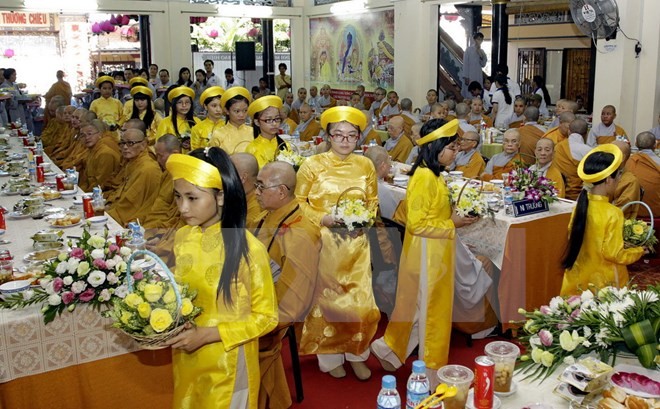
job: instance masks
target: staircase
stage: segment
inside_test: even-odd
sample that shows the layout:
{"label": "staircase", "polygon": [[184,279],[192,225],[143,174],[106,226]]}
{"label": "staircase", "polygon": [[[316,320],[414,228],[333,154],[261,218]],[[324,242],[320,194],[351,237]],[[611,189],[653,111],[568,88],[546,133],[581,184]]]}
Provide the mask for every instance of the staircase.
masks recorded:
{"label": "staircase", "polygon": [[440,29],[440,51],[439,80],[440,90],[446,95],[451,92],[455,95],[457,100],[462,100],[461,93],[461,85],[462,80],[460,75],[463,65],[463,60],[464,52],[444,30]]}

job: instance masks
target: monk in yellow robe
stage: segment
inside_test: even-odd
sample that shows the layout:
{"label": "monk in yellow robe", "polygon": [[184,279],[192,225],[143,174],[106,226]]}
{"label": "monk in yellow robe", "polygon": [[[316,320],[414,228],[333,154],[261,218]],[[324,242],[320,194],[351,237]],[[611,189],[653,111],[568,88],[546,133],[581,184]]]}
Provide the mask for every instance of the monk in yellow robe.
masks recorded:
{"label": "monk in yellow robe", "polygon": [[555,146],[560,142],[567,139],[570,133],[569,128],[570,123],[575,119],[575,115],[571,112],[562,112],[559,116],[559,125],[555,127],[548,130],[542,137],[549,139],[553,141]]}
{"label": "monk in yellow robe", "polygon": [[247,206],[247,226],[250,228],[254,227],[258,221],[262,219],[264,215],[264,210],[259,203],[256,196],[255,185],[259,169],[258,164],[255,157],[248,153],[236,153],[231,155],[231,159],[235,166],[246,194]]}
{"label": "monk in yellow robe", "polygon": [[525,117],[524,125],[518,129],[520,136],[520,154],[522,155],[524,162],[528,165],[535,163],[535,152],[537,141],[540,140],[547,131],[547,129],[537,123],[539,116],[539,109],[533,106],[530,106],[526,108],[524,113]]}
{"label": "monk in yellow robe", "polygon": [[132,221],[143,219],[148,215],[158,195],[162,171],[158,164],[150,155],[148,149],[148,141],[145,134],[141,131],[136,129],[128,129],[123,134],[120,143],[124,164],[119,175],[121,183],[116,189],[108,194],[106,205],[107,213],[121,225],[125,226]]}
{"label": "monk in yellow robe", "polygon": [[614,121],[616,117],[616,108],[611,105],[606,105],[601,112],[601,123],[595,124],[589,133],[587,144],[592,147],[598,144],[610,143],[614,141],[618,138],[628,140],[626,132],[623,128],[615,124]]}
{"label": "monk in yellow robe", "polygon": [[[626,165],[626,169],[635,175],[644,191],[642,201],[648,205],[653,213],[654,217],[660,217],[660,157],[653,151],[656,143],[655,136],[650,132],[641,132],[635,139],[639,152],[631,156]],[[647,210],[644,206],[639,206],[638,215],[644,217],[650,216]]]}
{"label": "monk in yellow robe", "polygon": [[502,174],[511,172],[513,170],[524,165],[523,159],[519,152],[520,140],[519,129],[509,129],[504,133],[503,140],[503,152],[495,155],[489,160],[483,172],[480,177],[481,180],[488,181],[495,179],[502,179]]}
{"label": "monk in yellow robe", "polygon": [[[613,206],[621,207],[633,201],[640,201],[641,193],[641,187],[638,179],[633,173],[625,168],[626,165],[631,153],[630,145],[624,141],[617,140],[611,143],[618,147],[622,152],[622,171],[620,175],[612,201]],[[639,205],[635,204],[627,207],[624,211],[624,215],[627,219],[636,218]]]}
{"label": "monk in yellow robe", "polygon": [[145,230],[145,238],[147,242],[147,248],[161,257],[168,265],[173,266],[174,262],[173,252],[174,238],[177,229],[186,224],[181,221],[179,211],[174,198],[174,188],[171,174],[166,169],[166,162],[170,155],[181,152],[180,140],[175,135],[163,135],[155,145],[156,159],[162,171],[158,195],[149,212],[141,222]]}
{"label": "monk in yellow robe", "polygon": [[[567,254],[562,263],[565,269],[560,296],[578,295],[588,289],[595,291],[609,285],[620,287],[628,285],[628,274],[626,266],[638,260],[644,253],[643,247],[624,248],[623,237],[624,216],[621,210],[608,202],[615,194],[617,179],[622,163],[622,152],[612,144],[603,144],[588,153],[579,164],[578,172],[584,183],[592,186],[590,192],[583,190],[579,195],[587,195],[587,200],[579,199],[577,207],[573,211],[569,225],[569,241]],[[578,216],[586,219],[577,220]]]}
{"label": "monk in yellow robe", "polygon": [[300,137],[300,141],[313,141],[314,137],[320,135],[321,131],[320,125],[313,116],[311,108],[307,103],[303,103],[299,110],[299,114],[300,122],[297,127]]}
{"label": "monk in yellow robe", "polygon": [[[56,75],[57,81],[53,84],[44,96],[46,106],[48,106],[51,101],[53,97],[60,96],[67,106],[72,98],[72,90],[70,84],[64,80],[65,73],[61,70],[57,70]],[[48,118],[48,109],[45,114]]]}
{"label": "monk in yellow robe", "polygon": [[477,178],[485,171],[486,164],[481,155],[477,150],[480,140],[479,135],[475,132],[468,131],[464,133],[459,142],[459,151],[457,154],[453,164],[450,170],[462,171],[464,177],[472,179]]}
{"label": "monk in yellow robe", "polygon": [[529,169],[536,172],[540,176],[546,177],[552,181],[557,191],[557,197],[564,198],[565,196],[565,184],[561,173],[556,166],[553,166],[554,145],[550,139],[542,138],[537,142],[535,151],[536,161]]}
{"label": "monk in yellow robe", "polygon": [[400,116],[395,116],[389,120],[388,127],[387,126],[389,138],[385,143],[385,147],[389,153],[390,157],[396,162],[405,163],[413,147],[410,137],[406,136],[404,132],[404,119]]}
{"label": "monk in yellow robe", "polygon": [[55,164],[63,170],[71,168],[75,168],[80,172],[88,153],[88,150],[85,143],[85,137],[82,135],[81,128],[83,124],[88,123],[96,119],[96,115],[83,108],[78,108],[72,116],[72,124],[76,131],[71,144],[68,149],[55,153],[52,159]]}
{"label": "monk in yellow robe", "polygon": [[59,166],[62,160],[67,157],[72,153],[77,141],[76,138],[80,131],[81,118],[89,111],[83,108],[77,108],[71,106],[69,126],[69,133],[65,143],[54,144],[48,155],[54,163],[55,163]]}
{"label": "monk in yellow robe", "polygon": [[47,133],[48,144],[44,146],[44,153],[50,157],[54,154],[52,153],[70,144],[73,132],[71,125],[71,116],[76,108],[70,105],[57,107],[55,118],[50,121],[50,132]]}
{"label": "monk in yellow robe", "polygon": [[303,322],[312,304],[318,271],[318,263],[321,247],[319,227],[312,224],[304,215],[294,195],[297,175],[290,164],[282,162],[273,162],[264,166],[258,174],[256,192],[258,200],[267,213],[258,223],[254,231],[255,236],[265,245],[269,253],[279,308],[279,323],[277,328],[268,334],[260,338],[260,360],[261,380],[259,398],[259,409],[288,409],[292,403],[281,356],[281,341],[290,325]]}
{"label": "monk in yellow robe", "polygon": [[119,168],[121,154],[102,141],[104,133],[106,130],[105,124],[99,119],[95,119],[90,122],[81,125],[81,134],[85,139],[85,145],[87,149],[87,154],[84,160],[84,165],[79,171],[79,187],[85,192],[91,192],[93,187],[98,186],[103,186]]}
{"label": "monk in yellow robe", "polygon": [[553,166],[557,168],[564,179],[566,192],[565,197],[571,200],[576,200],[582,189],[582,181],[577,172],[578,165],[581,160],[591,149],[586,143],[588,132],[587,122],[582,119],[576,119],[569,124],[569,137],[555,146],[553,158]]}

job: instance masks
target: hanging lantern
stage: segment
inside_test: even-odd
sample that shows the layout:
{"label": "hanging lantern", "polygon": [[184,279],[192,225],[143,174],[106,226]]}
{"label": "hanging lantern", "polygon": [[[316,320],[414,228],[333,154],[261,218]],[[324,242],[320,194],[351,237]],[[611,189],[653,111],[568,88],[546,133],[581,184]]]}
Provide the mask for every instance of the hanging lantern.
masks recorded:
{"label": "hanging lantern", "polygon": [[101,29],[107,33],[114,32],[115,28],[115,26],[109,21],[105,21],[101,23]]}
{"label": "hanging lantern", "polygon": [[12,58],[15,54],[13,49],[7,48],[9,49],[5,49],[4,54],[3,54],[5,58]]}
{"label": "hanging lantern", "polygon": [[219,33],[217,29],[211,29],[207,31],[207,35],[211,38],[215,39],[216,38],[219,36]]}
{"label": "hanging lantern", "polygon": [[92,25],[91,30],[94,35],[98,35],[102,33],[103,31],[99,23],[97,22]]}
{"label": "hanging lantern", "polygon": [[130,17],[127,15],[123,15],[121,18],[121,24],[119,25],[129,25],[130,21]]}
{"label": "hanging lantern", "polygon": [[253,38],[258,36],[259,32],[259,29],[255,27],[251,29],[247,32],[248,37],[253,37]]}
{"label": "hanging lantern", "polygon": [[111,15],[111,17],[109,21],[109,23],[113,25],[117,25],[118,21],[117,22],[117,17],[115,15]]}

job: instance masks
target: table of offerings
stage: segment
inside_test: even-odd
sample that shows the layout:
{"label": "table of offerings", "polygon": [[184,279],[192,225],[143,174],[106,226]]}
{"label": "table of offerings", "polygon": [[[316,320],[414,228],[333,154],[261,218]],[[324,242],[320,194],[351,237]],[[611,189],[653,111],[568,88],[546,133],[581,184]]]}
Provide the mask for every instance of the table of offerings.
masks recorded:
{"label": "table of offerings", "polygon": [[[141,351],[133,340],[110,326],[110,321],[88,306],[80,305],[72,312],[65,311],[48,324],[44,324],[40,304],[15,310],[0,309],[0,408],[73,408],[144,407],[163,408],[171,406],[171,358],[169,349],[154,351]],[[32,279],[38,275],[44,261],[59,254],[65,247],[68,240],[79,238],[83,231],[82,192],[76,188],[58,192],[55,188],[55,177],[63,172],[53,165],[47,166],[44,184],[26,183],[22,180],[28,152],[20,138],[0,133],[0,145],[4,164],[0,176],[0,205],[6,209],[5,218],[6,229],[1,237],[0,254],[11,253],[13,269],[12,277],[7,277],[6,264],[3,279]],[[90,233],[103,234],[105,224],[111,233],[123,229],[109,216],[106,223],[91,227]],[[60,238],[55,241],[33,244],[32,238],[37,232],[52,233]]]}

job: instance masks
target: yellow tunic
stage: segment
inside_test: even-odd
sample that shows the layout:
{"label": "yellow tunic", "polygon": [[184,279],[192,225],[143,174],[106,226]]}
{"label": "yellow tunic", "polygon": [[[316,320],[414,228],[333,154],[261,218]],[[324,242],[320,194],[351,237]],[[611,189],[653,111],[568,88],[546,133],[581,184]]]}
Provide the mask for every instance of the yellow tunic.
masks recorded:
{"label": "yellow tunic", "polygon": [[[332,231],[326,227],[321,227],[322,250],[319,260],[319,273],[315,293],[316,301],[305,322],[300,343],[301,354],[325,354],[346,353],[361,354],[366,350],[376,330],[380,315],[373,296],[371,274],[369,242],[366,234],[353,238]],[[330,150],[308,158],[301,166],[297,175],[296,196],[304,213],[314,225],[321,226],[322,218],[327,215],[345,190],[351,187],[359,187],[365,190],[368,206],[375,211],[378,207],[377,180],[373,164],[368,158],[351,154],[343,160]],[[345,194],[343,198],[366,199],[361,192],[355,190]]]}
{"label": "yellow tunic", "polygon": [[92,188],[97,185],[102,186],[106,184],[114,174],[118,171],[121,157],[118,151],[114,150],[100,139],[93,148],[89,150],[87,156],[84,160],[84,166],[80,169],[79,186],[84,192],[91,192]]}
{"label": "yellow tunic", "polygon": [[[223,119],[214,122],[209,118],[207,118],[193,126],[191,133],[191,150],[202,148],[209,146],[209,142],[219,130],[225,126],[225,123]],[[233,152],[227,152],[230,154]]]}
{"label": "yellow tunic", "polygon": [[168,171],[164,171],[161,176],[158,195],[153,204],[148,214],[141,221],[146,230],[145,237],[148,243],[149,249],[158,255],[169,265],[174,265],[173,252],[174,238],[177,228],[185,225],[180,220],[180,215],[174,197],[173,181],[171,176]]}
{"label": "yellow tunic", "polygon": [[483,158],[479,152],[474,152],[469,161],[467,165],[460,166],[456,166],[456,171],[462,171],[464,177],[469,178],[478,178],[483,172],[485,168],[485,162]]}
{"label": "yellow tunic", "polygon": [[240,152],[245,152],[248,144],[254,140],[253,127],[243,124],[238,128],[230,123],[228,123],[215,131],[209,141],[208,146],[214,146],[219,147],[226,151],[229,154]]}
{"label": "yellow tunic", "polygon": [[206,345],[191,353],[177,349],[173,350],[174,394],[173,407],[180,409],[204,409],[229,408],[234,387],[239,356],[244,355],[249,393],[248,400],[250,409],[256,409],[259,385],[258,338],[272,330],[277,324],[277,303],[269,265],[269,258],[265,248],[255,237],[246,232],[250,263],[241,262],[237,282],[231,286],[232,305],[227,305],[221,295],[217,295],[218,283],[225,255],[220,222],[203,231],[200,227],[184,226],[177,232],[175,240],[176,269],[175,277],[178,283],[188,284],[193,291],[197,291],[197,297],[193,302],[204,310],[195,320],[196,326],[217,327],[221,341]]}
{"label": "yellow tunic", "polygon": [[[178,134],[175,132],[171,116],[168,116],[160,121],[156,134],[156,141],[162,136],[166,134],[172,134],[177,136],[181,139],[186,136],[190,136],[191,132],[191,128],[187,120],[177,115],[177,124]],[[195,125],[201,122],[197,117],[194,117]],[[184,149],[183,153],[187,153],[188,151]]]}
{"label": "yellow tunic", "polygon": [[259,408],[280,409],[289,408],[292,404],[281,355],[281,340],[285,333],[285,328],[291,324],[304,321],[312,303],[318,270],[318,261],[321,248],[319,228],[311,223],[303,214],[296,199],[276,210],[270,212],[261,220],[255,233],[258,239],[267,247],[270,258],[282,269],[275,286],[279,309],[279,324],[277,329],[260,339],[260,350],[259,354],[261,374],[261,381],[259,397]]}
{"label": "yellow tunic", "polygon": [[[276,136],[269,140],[260,135],[257,138],[252,140],[246,147],[245,152],[252,154],[257,160],[260,169],[266,164],[275,160],[276,153],[279,149],[279,148]],[[289,147],[288,143],[284,142],[288,148]]]}
{"label": "yellow tunic", "polygon": [[559,127],[557,126],[547,131],[543,136],[543,138],[546,138],[551,140],[554,142],[555,146],[560,142],[567,139],[567,136],[564,136],[559,129]]}
{"label": "yellow tunic", "polygon": [[[160,114],[154,111],[154,117],[150,126],[147,130],[147,137],[149,141],[149,145],[151,146],[155,144],[157,137],[158,128],[163,118]],[[123,125],[126,122],[131,119],[133,108],[132,110],[133,104],[131,100],[124,105],[124,110],[122,119],[120,123]],[[139,115],[139,119],[144,120],[144,116],[146,115],[146,111],[144,111]],[[130,108],[127,113],[127,107],[131,107]]]}
{"label": "yellow tunic", "polygon": [[[410,180],[406,195],[408,205],[405,235],[400,263],[395,307],[384,335],[384,340],[402,362],[406,360],[406,350],[417,308],[418,291],[421,287],[426,292],[427,303],[425,307],[426,323],[425,339],[419,341],[423,343],[424,357],[419,358],[424,360],[428,368],[437,369],[447,364],[451,334],[454,279],[455,227],[451,219],[451,207],[448,189],[442,176],[435,176],[432,171],[426,168],[418,168]],[[425,274],[427,280],[420,283],[421,274]]]}
{"label": "yellow tunic", "polygon": [[109,98],[100,97],[92,102],[88,111],[94,112],[97,116],[98,119],[111,124],[119,124],[123,114],[123,106],[119,100],[111,97]]}
{"label": "yellow tunic", "polygon": [[[621,287],[628,284],[628,274],[626,266],[638,260],[643,254],[643,249],[639,247],[624,249],[623,242],[623,231],[624,217],[622,211],[614,205],[610,204],[608,198],[604,196],[588,194],[589,202],[587,213],[586,228],[582,245],[578,256],[572,268],[565,271],[560,296],[578,295],[592,284],[597,289],[610,285]],[[569,226],[569,234],[573,223],[574,211]]]}
{"label": "yellow tunic", "polygon": [[[617,184],[612,204],[617,207],[621,207],[632,201],[640,201],[641,188],[638,179],[633,173],[628,170],[624,169]],[[629,206],[624,210],[624,214],[627,219],[636,218],[639,205],[635,204],[630,206]]]}
{"label": "yellow tunic", "polygon": [[124,226],[137,219],[143,220],[149,213],[159,193],[159,184],[162,172],[158,164],[149,154],[146,148],[139,156],[125,163],[119,174],[120,183],[118,187],[110,193],[107,200],[108,214],[116,220],[119,224]]}

